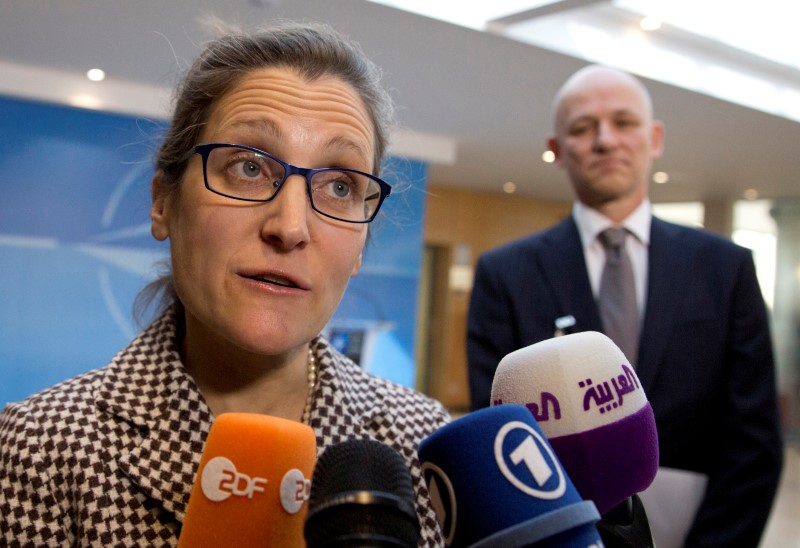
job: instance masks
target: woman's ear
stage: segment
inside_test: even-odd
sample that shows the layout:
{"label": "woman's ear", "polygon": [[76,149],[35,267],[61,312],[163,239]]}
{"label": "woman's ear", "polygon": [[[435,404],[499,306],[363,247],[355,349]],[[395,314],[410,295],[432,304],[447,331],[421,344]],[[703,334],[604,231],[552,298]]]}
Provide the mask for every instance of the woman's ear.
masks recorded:
{"label": "woman's ear", "polygon": [[151,233],[156,240],[163,241],[169,237],[169,214],[168,193],[162,179],[164,174],[160,171],[157,171],[152,180],[151,187],[152,203],[150,211],[151,223]]}
{"label": "woman's ear", "polygon": [[362,265],[363,257],[363,249],[362,251],[358,256],[357,260],[351,273],[351,277],[356,276],[360,270]]}

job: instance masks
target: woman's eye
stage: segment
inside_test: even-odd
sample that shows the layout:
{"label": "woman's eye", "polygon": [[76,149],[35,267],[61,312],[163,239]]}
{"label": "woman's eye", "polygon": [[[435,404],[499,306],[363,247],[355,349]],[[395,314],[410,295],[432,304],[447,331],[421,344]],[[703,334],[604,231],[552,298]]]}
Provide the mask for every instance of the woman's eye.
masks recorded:
{"label": "woman's eye", "polygon": [[356,199],[359,191],[358,182],[349,173],[334,171],[324,171],[316,174],[312,182],[315,192],[324,197],[330,200],[351,200]]}
{"label": "woman's eye", "polygon": [[259,164],[253,161],[243,161],[240,168],[243,175],[250,178],[258,177],[260,175],[261,171]]}
{"label": "woman's eye", "polygon": [[350,194],[351,191],[350,184],[344,181],[340,180],[336,181],[332,184],[332,191],[336,196],[341,198],[346,197]]}

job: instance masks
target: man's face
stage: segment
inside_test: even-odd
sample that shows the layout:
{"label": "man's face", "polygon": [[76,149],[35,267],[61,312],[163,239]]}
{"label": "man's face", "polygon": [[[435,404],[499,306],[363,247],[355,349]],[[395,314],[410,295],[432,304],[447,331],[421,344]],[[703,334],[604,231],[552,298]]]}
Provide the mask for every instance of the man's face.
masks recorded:
{"label": "man's face", "polygon": [[651,111],[643,90],[632,80],[614,72],[600,70],[583,76],[567,88],[561,98],[556,117],[556,134],[550,144],[560,166],[566,170],[579,200],[591,207],[599,207],[608,202],[626,200],[639,204],[646,195],[648,179],[653,159],[661,156],[663,129],[660,123],[653,121]]}

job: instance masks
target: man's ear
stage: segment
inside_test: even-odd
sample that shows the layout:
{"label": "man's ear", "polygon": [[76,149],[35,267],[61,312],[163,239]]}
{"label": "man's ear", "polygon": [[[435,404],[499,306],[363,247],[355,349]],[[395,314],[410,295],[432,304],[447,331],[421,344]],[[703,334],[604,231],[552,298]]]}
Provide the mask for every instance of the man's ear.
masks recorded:
{"label": "man's ear", "polygon": [[157,171],[152,180],[151,187],[151,192],[152,202],[150,211],[151,223],[151,233],[156,240],[163,241],[169,237],[169,214],[168,193],[162,180],[163,174],[161,171]]}
{"label": "man's ear", "polygon": [[660,120],[654,120],[652,126],[652,134],[651,138],[652,142],[652,158],[659,158],[663,155],[664,137],[664,123]]}
{"label": "man's ear", "polygon": [[554,154],[554,161],[559,165],[561,165],[561,151],[560,146],[557,139],[553,134],[547,139],[547,144],[548,150]]}

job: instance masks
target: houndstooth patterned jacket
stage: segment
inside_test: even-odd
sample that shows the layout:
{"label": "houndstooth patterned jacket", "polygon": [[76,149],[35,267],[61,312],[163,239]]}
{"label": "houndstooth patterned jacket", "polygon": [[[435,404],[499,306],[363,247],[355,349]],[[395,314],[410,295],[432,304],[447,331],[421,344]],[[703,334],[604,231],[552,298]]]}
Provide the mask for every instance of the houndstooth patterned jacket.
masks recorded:
{"label": "houndstooth patterned jacket", "polygon": [[[168,311],[115,357],[108,366],[80,375],[6,408],[0,415],[0,546],[175,546],[196,473],[213,416],[190,376],[185,371],[177,351],[174,312]],[[311,422],[317,437],[318,451],[351,438],[373,438],[393,447],[404,456],[412,472],[422,533],[421,546],[441,546],[442,540],[416,455],[417,443],[450,420],[441,404],[413,391],[367,374],[320,337],[313,342],[319,370]]]}

